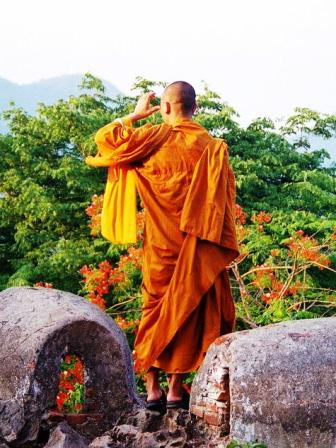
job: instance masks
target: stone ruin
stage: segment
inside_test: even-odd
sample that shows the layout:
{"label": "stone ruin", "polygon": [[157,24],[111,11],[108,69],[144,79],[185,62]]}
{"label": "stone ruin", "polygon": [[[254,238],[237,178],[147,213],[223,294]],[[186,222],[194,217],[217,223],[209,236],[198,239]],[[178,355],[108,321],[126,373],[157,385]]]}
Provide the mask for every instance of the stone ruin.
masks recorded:
{"label": "stone ruin", "polygon": [[219,338],[212,344],[200,369],[193,383],[191,396],[190,411],[210,425],[214,425],[222,429],[223,433],[233,439],[252,442],[256,440],[265,442],[269,448],[336,448],[336,317],[325,318],[290,321],[226,335]]}
{"label": "stone ruin", "polygon": [[[258,440],[267,444],[268,448],[336,448],[336,317],[285,322],[251,330],[233,333],[219,338],[212,344],[192,386],[190,411],[169,411],[164,416],[145,410],[144,403],[136,393],[131,355],[124,335],[112,319],[86,300],[72,294],[53,289],[35,288],[11,288],[0,293],[0,447],[44,448],[193,447],[226,447],[231,440],[251,442]],[[60,364],[63,354],[76,354],[84,361],[86,395],[83,422],[53,413],[58,387]]]}
{"label": "stone ruin", "polygon": [[7,443],[18,444],[35,440],[38,435],[42,421],[48,418],[48,411],[54,408],[59,385],[59,372],[62,355],[69,353],[75,354],[83,360],[85,367],[85,388],[89,393],[86,398],[84,411],[95,416],[103,416],[100,429],[107,429],[116,422],[122,411],[129,412],[141,402],[136,394],[130,351],[124,334],[111,318],[87,301],[72,294],[53,289],[35,288],[10,288],[0,294],[0,437]]}

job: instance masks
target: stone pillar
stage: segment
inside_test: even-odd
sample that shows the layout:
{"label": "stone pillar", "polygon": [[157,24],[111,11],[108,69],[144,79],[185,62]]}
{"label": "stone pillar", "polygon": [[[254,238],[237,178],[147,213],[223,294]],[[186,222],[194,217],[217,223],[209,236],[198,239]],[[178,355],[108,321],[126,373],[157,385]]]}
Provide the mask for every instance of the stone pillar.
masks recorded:
{"label": "stone pillar", "polygon": [[208,424],[217,426],[223,435],[229,434],[230,438],[250,442],[257,440],[265,442],[269,448],[336,448],[336,317],[284,322],[247,331],[233,333],[217,339],[212,345],[193,383],[190,411],[205,420]]}
{"label": "stone pillar", "polygon": [[84,411],[103,414],[106,427],[111,426],[123,412],[129,412],[140,403],[136,394],[131,355],[125,336],[113,320],[97,307],[86,300],[73,294],[53,289],[35,288],[9,288],[0,294],[0,438],[8,442],[20,443],[36,438],[43,415],[54,406],[58,388],[61,358],[65,353],[77,354],[85,363],[85,388],[91,392]]}

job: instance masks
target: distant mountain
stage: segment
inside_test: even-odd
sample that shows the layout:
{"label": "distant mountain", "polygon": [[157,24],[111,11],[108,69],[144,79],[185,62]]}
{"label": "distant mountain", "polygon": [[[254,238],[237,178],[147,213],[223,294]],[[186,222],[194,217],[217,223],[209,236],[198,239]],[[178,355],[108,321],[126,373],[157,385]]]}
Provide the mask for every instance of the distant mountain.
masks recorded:
{"label": "distant mountain", "polygon": [[[0,112],[9,108],[9,102],[14,101],[15,105],[22,108],[27,112],[31,114],[35,113],[37,104],[41,102],[48,105],[52,104],[59,99],[66,99],[71,95],[77,95],[81,92],[78,86],[81,82],[83,75],[78,74],[66,75],[42,80],[28,84],[19,84],[13,83],[3,78],[0,78]],[[103,80],[106,90],[106,95],[113,98],[122,92],[109,81]],[[5,128],[4,123],[0,121],[0,132],[4,132]]]}

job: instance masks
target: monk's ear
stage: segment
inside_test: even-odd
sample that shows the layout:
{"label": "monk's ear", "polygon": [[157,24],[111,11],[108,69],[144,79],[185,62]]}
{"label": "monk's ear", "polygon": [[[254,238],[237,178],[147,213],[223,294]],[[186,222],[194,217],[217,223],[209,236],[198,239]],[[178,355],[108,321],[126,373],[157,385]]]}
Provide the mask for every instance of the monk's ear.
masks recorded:
{"label": "monk's ear", "polygon": [[196,101],[193,105],[192,110],[192,114],[196,114],[195,113],[197,109],[197,105]]}
{"label": "monk's ear", "polygon": [[165,112],[166,114],[170,114],[171,112],[171,106],[169,102],[165,102]]}

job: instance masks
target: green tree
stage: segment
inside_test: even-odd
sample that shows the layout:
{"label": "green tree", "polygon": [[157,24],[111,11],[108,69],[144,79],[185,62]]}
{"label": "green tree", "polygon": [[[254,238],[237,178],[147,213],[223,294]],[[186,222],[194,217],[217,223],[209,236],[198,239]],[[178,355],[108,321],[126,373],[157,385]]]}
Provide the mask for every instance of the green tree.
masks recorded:
{"label": "green tree", "polygon": [[78,270],[83,264],[97,262],[108,248],[108,243],[102,240],[92,242],[90,237],[85,210],[93,194],[102,191],[105,180],[105,173],[101,170],[90,170],[83,162],[83,157],[94,150],[93,135],[98,128],[113,118],[109,99],[104,96],[104,88],[99,80],[87,75],[83,80],[82,87],[87,92],[77,97],[70,97],[68,101],[59,101],[51,106],[39,105],[36,116],[30,116],[20,109],[12,108],[4,114],[9,126],[10,132],[0,138],[1,159],[0,164],[0,190],[5,195],[0,201],[0,244],[1,278],[2,287],[14,285],[24,285],[47,279],[59,288],[76,292],[78,288],[79,275]]}
{"label": "green tree", "polygon": [[[108,99],[101,81],[88,74],[82,81],[83,94],[48,106],[40,104],[36,116],[30,116],[22,110],[13,107],[4,114],[9,126],[9,133],[0,137],[0,190],[3,196],[0,200],[0,287],[30,284],[41,281],[48,281],[58,288],[76,292],[80,289],[80,266],[94,265],[108,258],[113,264],[126,249],[113,246],[101,238],[92,238],[85,212],[93,195],[103,193],[106,176],[105,171],[88,168],[83,161],[86,155],[95,153],[94,135],[97,129],[114,119],[128,113],[133,109],[139,95],[149,90],[163,89],[165,83],[146,80],[138,76],[133,87],[134,95]],[[277,246],[295,230],[302,229],[309,235],[319,232],[322,237],[330,233],[335,225],[335,167],[326,168],[324,163],[328,155],[324,149],[312,150],[309,146],[309,136],[316,135],[329,138],[335,135],[336,116],[318,114],[307,109],[296,109],[279,130],[270,119],[259,118],[245,128],[238,124],[238,113],[205,84],[203,92],[198,96],[198,107],[195,119],[216,136],[225,138],[229,142],[231,162],[236,173],[238,202],[250,216],[261,211],[271,212],[273,217],[262,235],[253,234],[247,242],[252,255],[243,265],[244,269],[250,269],[253,263],[263,263],[269,250]],[[332,281],[330,272],[314,272],[315,280],[320,285],[330,285]],[[161,120],[160,114],[156,114],[150,121],[158,124]]]}

